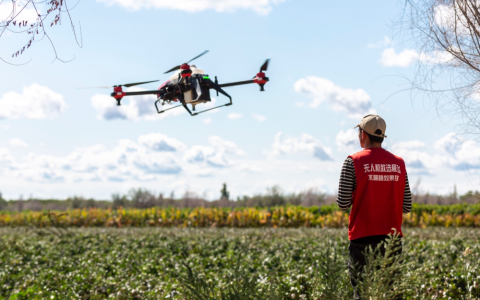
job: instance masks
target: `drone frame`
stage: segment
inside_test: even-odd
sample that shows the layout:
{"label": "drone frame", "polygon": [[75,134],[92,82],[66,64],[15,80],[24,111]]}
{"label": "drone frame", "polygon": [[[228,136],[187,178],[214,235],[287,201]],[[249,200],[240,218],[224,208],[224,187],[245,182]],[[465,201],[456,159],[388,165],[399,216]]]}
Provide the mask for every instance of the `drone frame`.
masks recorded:
{"label": "drone frame", "polygon": [[[218,84],[217,76],[215,79],[215,83],[209,79],[203,79],[205,85],[211,89],[217,90],[217,97],[219,93],[220,93],[229,98],[229,102],[225,104],[221,105],[198,112],[193,112],[188,108],[187,104],[183,99],[183,93],[178,93],[181,95],[179,100],[182,104],[175,106],[162,110],[160,110],[158,104],[162,99],[156,99],[155,104],[156,109],[159,114],[178,107],[183,106],[191,116],[195,116],[202,113],[225,106],[229,106],[233,104],[231,96],[221,88],[242,85],[255,83],[259,83],[254,80],[250,80],[234,82],[222,84]],[[122,98],[125,96],[152,95],[158,95],[160,90],[151,90],[149,91],[123,92],[122,93]],[[113,97],[116,95],[116,91],[110,95]],[[270,80],[266,77],[263,79],[268,82]],[[262,84],[260,87],[261,91],[264,91]],[[177,85],[181,83],[181,79],[177,84]]]}
{"label": "drone frame", "polygon": [[[158,114],[182,106],[186,109],[191,116],[195,116],[202,113],[218,108],[233,105],[232,97],[221,88],[255,83],[260,86],[260,91],[264,91],[264,85],[270,80],[265,75],[264,71],[267,71],[269,60],[268,58],[260,68],[260,70],[252,80],[241,81],[222,84],[218,84],[217,78],[215,75],[215,82],[211,81],[207,74],[204,75],[197,84],[200,84],[200,88],[216,89],[217,97],[220,93],[229,98],[229,102],[225,104],[214,107],[198,112],[193,112],[188,108],[187,104],[191,104],[193,108],[192,110],[195,111],[195,105],[211,100],[208,93],[208,99],[200,99],[200,94],[195,101],[186,103],[184,92],[191,91],[191,82],[189,82],[193,72],[188,64],[192,61],[200,57],[209,52],[208,49],[202,53],[189,61],[181,65],[175,67],[164,73],[165,74],[179,69],[178,82],[170,84],[173,86],[173,91],[168,92],[169,86],[166,87],[166,91],[161,91],[168,81],[157,90],[149,91],[125,92],[122,90],[122,86],[128,87],[141,84],[153,82],[155,81],[141,82],[113,86],[114,92],[110,95],[117,100],[117,105],[121,105],[122,98],[126,96],[151,95],[157,95],[157,99],[154,103]],[[164,106],[166,99],[170,103],[171,100],[178,101],[182,104],[162,110],[159,109],[158,104],[161,100]],[[185,83],[188,87],[188,89],[184,91]],[[162,98],[166,96],[168,98]]]}

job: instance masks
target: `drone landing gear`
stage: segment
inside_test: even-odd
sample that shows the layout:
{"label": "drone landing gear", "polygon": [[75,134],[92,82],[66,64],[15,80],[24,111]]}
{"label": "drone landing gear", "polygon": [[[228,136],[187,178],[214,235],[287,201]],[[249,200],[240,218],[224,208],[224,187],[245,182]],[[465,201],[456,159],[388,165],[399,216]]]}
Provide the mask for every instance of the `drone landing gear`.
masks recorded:
{"label": "drone landing gear", "polygon": [[166,111],[182,106],[183,105],[179,105],[172,107],[168,108],[164,110],[159,110],[159,108],[157,104],[159,101],[158,99],[155,103],[155,106],[157,110],[157,113],[164,113]]}
{"label": "drone landing gear", "polygon": [[215,82],[213,82],[209,79],[204,80],[205,84],[210,88],[213,89],[217,91],[217,96],[219,92],[229,98],[229,103],[228,103],[221,105],[208,109],[202,111],[197,113],[193,113],[193,115],[185,105],[185,107],[189,113],[193,116],[215,109],[226,106],[229,106],[233,104],[231,96],[227,93]]}
{"label": "drone landing gear", "polygon": [[188,107],[187,106],[185,102],[183,105],[182,103],[183,106],[188,112],[191,116],[197,115],[199,113],[193,113],[192,115],[192,113]]}

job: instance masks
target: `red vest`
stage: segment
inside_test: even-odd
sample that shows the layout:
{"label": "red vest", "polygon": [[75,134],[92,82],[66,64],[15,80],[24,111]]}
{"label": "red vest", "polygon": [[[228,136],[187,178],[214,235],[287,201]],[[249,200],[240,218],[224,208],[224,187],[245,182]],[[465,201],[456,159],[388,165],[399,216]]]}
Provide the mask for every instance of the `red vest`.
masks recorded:
{"label": "red vest", "polygon": [[376,235],[386,235],[390,233],[394,233],[393,228],[403,237],[401,229],[403,208],[403,201],[406,176],[406,171],[405,164],[402,158],[394,155],[382,148],[368,148],[350,156],[353,160],[355,169],[356,181],[356,188],[353,193],[352,198],[352,207],[349,219],[349,240]]}

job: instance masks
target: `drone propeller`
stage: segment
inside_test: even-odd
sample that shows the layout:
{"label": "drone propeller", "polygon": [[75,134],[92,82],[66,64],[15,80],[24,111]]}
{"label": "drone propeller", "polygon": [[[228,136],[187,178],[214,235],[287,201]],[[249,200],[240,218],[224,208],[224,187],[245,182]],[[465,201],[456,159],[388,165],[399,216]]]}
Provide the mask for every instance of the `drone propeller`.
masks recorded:
{"label": "drone propeller", "polygon": [[[197,56],[193,58],[184,64],[188,64],[194,60],[200,57],[209,52],[209,50],[207,50]],[[166,74],[176,70],[180,69],[181,65],[179,65],[165,72],[164,74]]]}
{"label": "drone propeller", "polygon": [[78,89],[87,89],[104,88],[110,88],[114,87],[119,86],[129,87],[143,84],[155,82],[157,82],[160,80],[155,80],[153,81],[140,82],[134,83],[124,84],[112,86],[107,86],[93,87],[77,88]]}
{"label": "drone propeller", "polygon": [[267,71],[268,66],[270,58],[269,60],[268,58],[262,66],[261,65],[260,72],[265,71]]}
{"label": "drone propeller", "polygon": [[176,70],[180,69],[181,65],[179,65],[165,72],[164,74],[166,74]]}
{"label": "drone propeller", "polygon": [[207,50],[197,56],[188,61],[187,64],[196,59],[200,57],[209,52],[209,50]]}

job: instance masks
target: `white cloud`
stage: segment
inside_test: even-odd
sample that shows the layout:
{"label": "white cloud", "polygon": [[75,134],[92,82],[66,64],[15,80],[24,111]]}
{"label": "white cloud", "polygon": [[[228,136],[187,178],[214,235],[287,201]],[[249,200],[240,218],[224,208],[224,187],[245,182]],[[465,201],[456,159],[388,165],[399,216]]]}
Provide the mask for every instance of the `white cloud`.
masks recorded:
{"label": "white cloud", "polygon": [[249,173],[262,173],[263,170],[258,166],[254,164],[243,164],[238,166],[238,170]]}
{"label": "white cloud", "polygon": [[14,166],[14,159],[8,149],[4,148],[0,148],[0,173],[2,173],[6,170]]}
{"label": "white cloud", "polygon": [[480,145],[473,140],[463,140],[459,137],[453,133],[450,133],[435,142],[434,148],[440,150],[449,155],[448,157],[447,164],[451,167],[457,170],[472,169],[480,169]]}
{"label": "white cloud", "polygon": [[198,12],[206,10],[213,10],[219,12],[229,12],[241,9],[248,10],[252,10],[260,14],[265,15],[269,13],[275,4],[281,3],[286,0],[174,0],[176,1],[168,0],[144,0],[140,1],[136,0],[97,0],[100,2],[104,2],[110,5],[117,4],[132,10],[138,10],[144,8],[148,9],[152,8],[161,9],[169,9],[180,10],[188,12]]}
{"label": "white cloud", "polygon": [[63,99],[63,96],[54,92],[48,88],[37,84],[33,84],[23,88],[22,94],[14,92],[7,92],[0,97],[0,119],[17,119],[21,118],[34,119],[51,119],[57,116],[64,111],[67,106]]}
{"label": "white cloud", "polygon": [[420,55],[415,50],[407,49],[397,54],[394,48],[388,48],[383,51],[381,59],[381,65],[389,67],[407,67],[414,62],[419,59]]}
{"label": "white cloud", "polygon": [[408,167],[416,173],[433,175],[439,168],[444,167],[456,170],[480,170],[480,145],[473,140],[462,140],[453,133],[449,133],[435,142],[433,148],[438,151],[433,154],[427,151],[425,143],[416,140],[399,142],[394,144],[392,148],[393,153],[402,157],[405,161]]}
{"label": "white cloud", "polygon": [[18,138],[13,138],[9,140],[9,144],[15,147],[22,147],[26,148],[30,145],[24,141]]}
{"label": "white cloud", "polygon": [[211,124],[212,123],[212,119],[210,118],[206,118],[201,121],[205,124]]}
{"label": "white cloud", "polygon": [[370,96],[362,89],[355,89],[344,88],[337,86],[331,81],[324,78],[309,76],[309,77],[298,80],[294,86],[296,92],[306,94],[314,100],[310,103],[310,107],[318,107],[322,102],[327,101],[330,103],[331,108],[335,111],[342,111],[347,113],[350,118],[360,118],[369,113],[375,113],[375,111],[372,107]]}
{"label": "white cloud", "polygon": [[423,53],[420,54],[419,60],[422,62],[429,64],[453,64],[458,63],[454,57],[454,56],[449,53],[445,51],[433,51],[427,54]]}
{"label": "white cloud", "polygon": [[261,115],[256,114],[252,114],[252,117],[259,122],[262,122],[266,120],[266,117]]}
{"label": "white cloud", "polygon": [[[469,25],[469,21],[460,13],[456,13],[455,10],[459,11],[465,9],[462,7],[460,7],[458,3],[454,2],[452,3],[458,7],[455,7],[451,4],[439,4],[434,7],[434,21],[436,25],[445,30],[451,31],[455,31],[459,36],[469,35],[470,33],[469,28],[476,28],[476,23],[470,24]],[[469,15],[469,19],[476,19],[476,15],[473,14],[471,10],[467,10],[467,14]],[[476,4],[478,7],[478,2]]]}
{"label": "white cloud", "polygon": [[460,149],[462,142],[462,140],[454,133],[450,133],[436,141],[434,145],[434,148],[453,154]]}
{"label": "white cloud", "polygon": [[453,161],[452,167],[458,170],[475,169],[480,169],[480,145],[472,140],[467,140],[462,143],[460,148],[455,154],[456,161]]}
{"label": "white cloud", "polygon": [[322,161],[330,161],[334,159],[331,156],[331,149],[322,145],[319,140],[309,135],[304,133],[298,138],[293,137],[286,135],[279,131],[274,137],[274,142],[272,145],[271,150],[265,152],[268,156],[272,157],[280,155],[292,154],[299,153],[308,153],[312,155],[318,159]]}
{"label": "white cloud", "polygon": [[418,150],[420,149],[425,148],[425,143],[415,140],[411,141],[404,141],[393,144],[392,149],[392,153],[399,156],[403,158],[407,167],[407,171],[411,174],[429,175],[433,175],[434,169],[441,167],[443,163],[444,158],[438,155],[432,155],[424,151]]}
{"label": "white cloud", "polygon": [[245,154],[236,144],[216,136],[211,136],[208,141],[208,145],[196,145],[189,148],[180,141],[159,133],[140,135],[137,142],[125,139],[119,140],[115,147],[107,147],[103,145],[94,145],[89,147],[76,149],[65,156],[42,155],[31,153],[16,161],[7,149],[0,148],[0,172],[9,172],[9,176],[20,178],[35,182],[45,182],[49,183],[58,182],[111,182],[134,181],[148,181],[157,180],[161,178],[177,176],[181,173],[187,176],[210,176],[215,169],[235,166],[235,162],[230,159],[234,156],[241,156]]}
{"label": "white cloud", "polygon": [[242,117],[242,114],[238,113],[230,113],[229,115],[228,113],[228,118],[232,120],[236,120]]}
{"label": "white cloud", "polygon": [[[134,96],[122,98],[122,106],[117,106],[116,100],[111,96],[104,94],[95,94],[91,100],[92,106],[97,110],[97,118],[103,120],[113,120],[117,119],[137,121],[150,121],[164,119],[164,118],[177,116],[186,113],[185,109],[182,107],[175,108],[160,114],[158,114],[154,104],[157,98],[153,95]],[[129,91],[139,91],[142,89],[136,88],[130,88]]]}
{"label": "white cloud", "polygon": [[230,141],[225,140],[217,136],[212,136],[210,137],[209,138],[209,143],[216,149],[226,153],[233,154],[239,156],[241,156],[245,154],[245,152],[239,148],[236,144]]}
{"label": "white cloud", "polygon": [[426,146],[426,144],[420,141],[416,140],[411,140],[409,141],[404,141],[398,142],[393,145],[393,149],[402,149],[409,150],[414,149],[425,148]]}
{"label": "white cloud", "polygon": [[143,171],[148,174],[177,174],[181,172],[182,168],[178,159],[172,155],[157,154],[155,155],[136,155],[134,162],[135,166]]}
{"label": "white cloud", "polygon": [[228,161],[222,157],[218,155],[212,147],[204,146],[194,146],[187,151],[184,157],[184,160],[190,163],[195,164],[202,164],[217,167],[228,166]]}
{"label": "white cloud", "polygon": [[445,51],[437,51],[429,53],[419,53],[411,49],[407,49],[397,54],[394,48],[388,48],[383,51],[380,63],[384,66],[391,67],[408,67],[413,63],[417,61],[423,62],[429,64],[441,64],[445,63],[452,62],[453,56]]}
{"label": "white cloud", "polygon": [[345,152],[349,152],[360,151],[361,149],[359,142],[358,134],[358,130],[352,129],[345,130],[347,131],[340,130],[336,137],[336,143],[338,147],[339,150]]}
{"label": "white cloud", "polygon": [[244,151],[239,148],[235,143],[221,139],[222,138],[215,136],[209,137],[209,142],[210,146],[203,146],[197,145],[192,147],[185,152],[184,157],[184,161],[197,166],[206,167],[223,168],[232,166],[233,162],[229,159],[229,155],[234,155],[239,156],[244,155]]}
{"label": "white cloud", "polygon": [[173,152],[178,151],[182,151],[186,149],[186,146],[181,142],[175,139],[169,137],[163,134],[157,133],[153,133],[140,136],[138,140],[140,145],[142,145],[154,151],[171,151]]}

